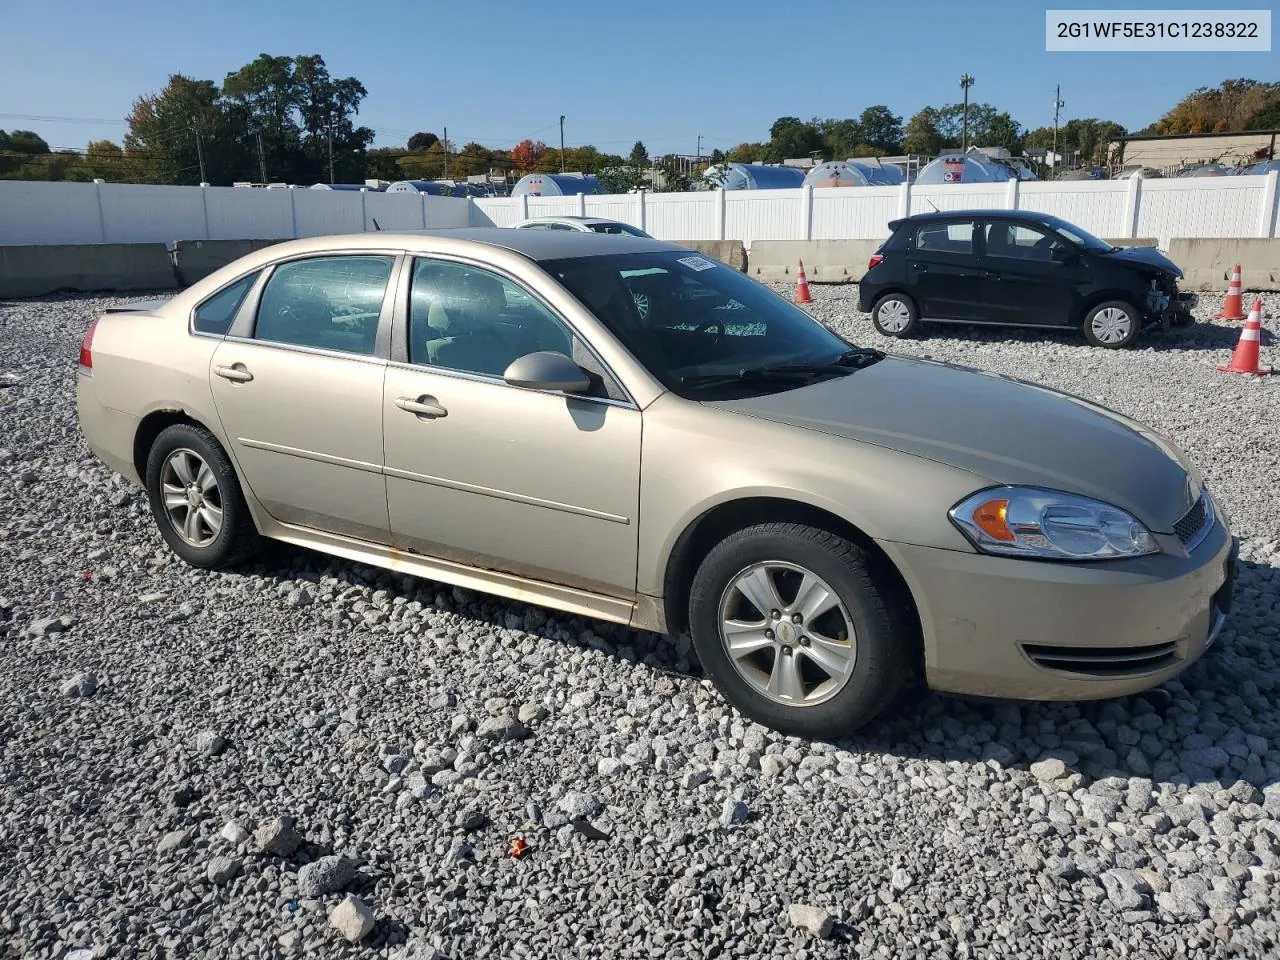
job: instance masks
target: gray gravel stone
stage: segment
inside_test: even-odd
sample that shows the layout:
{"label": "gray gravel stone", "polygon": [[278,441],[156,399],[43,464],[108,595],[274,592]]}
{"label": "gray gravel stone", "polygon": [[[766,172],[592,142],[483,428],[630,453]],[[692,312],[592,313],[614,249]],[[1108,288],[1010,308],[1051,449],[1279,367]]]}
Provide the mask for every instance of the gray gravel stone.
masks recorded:
{"label": "gray gravel stone", "polygon": [[721,811],[720,820],[721,825],[727,827],[739,825],[746,823],[750,816],[748,805],[743,801],[730,798],[725,801]]}
{"label": "gray gravel stone", "polygon": [[159,841],[156,848],[157,853],[163,855],[182,849],[190,844],[194,835],[194,831],[188,828],[169,831]]}
{"label": "gray gravel stone", "polygon": [[237,846],[248,841],[251,835],[244,826],[237,821],[228,821],[222,828],[219,833],[220,837],[227,842]]}
{"label": "gray gravel stone", "polygon": [[262,822],[254,832],[253,838],[256,849],[261,853],[284,857],[290,857],[302,843],[302,838],[295,826],[294,821],[291,817],[276,817]]}
{"label": "gray gravel stone", "polygon": [[476,735],[481,738],[493,740],[522,740],[530,734],[527,727],[513,716],[504,715],[497,717],[491,717],[483,721],[476,730]]}
{"label": "gray gravel stone", "polygon": [[215,757],[224,752],[228,745],[228,741],[215,731],[206,730],[199,733],[195,739],[195,747],[197,752],[205,756]]}
{"label": "gray gravel stone", "polygon": [[596,815],[602,810],[604,805],[600,799],[592,795],[574,791],[570,791],[561,798],[557,808],[570,817],[588,817]]}
{"label": "gray gravel stone", "polygon": [[322,857],[301,867],[298,873],[297,888],[299,896],[313,898],[341,891],[356,876],[357,862],[346,857],[332,855]]}
{"label": "gray gravel stone", "polygon": [[1030,770],[1033,776],[1042,781],[1053,781],[1065,776],[1067,770],[1066,766],[1061,759],[1051,757],[1036,762],[1031,765]]}
{"label": "gray gravel stone", "polygon": [[208,861],[206,867],[206,879],[212,884],[218,886],[226,885],[239,875],[242,869],[242,861],[238,858],[226,856],[214,856]]}
{"label": "gray gravel stone", "polygon": [[70,699],[91,697],[97,692],[99,685],[98,677],[93,672],[81,672],[64,682],[61,687],[62,696]]}

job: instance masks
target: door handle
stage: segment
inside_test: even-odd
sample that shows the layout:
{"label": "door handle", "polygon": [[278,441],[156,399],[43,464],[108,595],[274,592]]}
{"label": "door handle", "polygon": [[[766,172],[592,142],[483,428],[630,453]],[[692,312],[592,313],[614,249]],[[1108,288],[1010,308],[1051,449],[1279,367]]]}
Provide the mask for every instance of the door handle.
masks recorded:
{"label": "door handle", "polygon": [[990,280],[1001,280],[1002,276],[999,272],[993,271],[985,271],[985,277]]}
{"label": "door handle", "polygon": [[918,272],[928,272],[928,266],[924,263],[915,262],[910,265]]}
{"label": "door handle", "polygon": [[437,419],[447,416],[447,410],[437,402],[434,397],[424,395],[416,399],[407,397],[400,397],[395,400],[396,406],[421,418],[430,419]]}
{"label": "door handle", "polygon": [[219,376],[234,382],[248,382],[253,380],[254,376],[245,368],[243,364],[237,363],[230,365],[220,365],[214,367],[214,372]]}

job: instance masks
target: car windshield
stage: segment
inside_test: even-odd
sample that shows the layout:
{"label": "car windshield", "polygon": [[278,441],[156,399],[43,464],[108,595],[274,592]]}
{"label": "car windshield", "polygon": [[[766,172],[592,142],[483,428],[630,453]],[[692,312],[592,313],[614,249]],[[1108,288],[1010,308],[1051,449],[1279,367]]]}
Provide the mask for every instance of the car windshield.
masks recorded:
{"label": "car windshield", "polygon": [[1112,245],[1100,239],[1072,224],[1054,217],[1046,217],[1042,222],[1055,232],[1087,250],[1097,252],[1109,252],[1117,248]]}
{"label": "car windshield", "polygon": [[659,251],[546,261],[541,265],[596,315],[664,386],[687,399],[729,399],[793,389],[828,377],[848,374],[879,357],[872,351],[858,351],[800,309],[737,270],[710,259],[684,251]]}
{"label": "car windshield", "polygon": [[646,233],[628,224],[617,222],[600,222],[587,224],[592,232],[607,234],[624,234],[644,238],[649,238]]}

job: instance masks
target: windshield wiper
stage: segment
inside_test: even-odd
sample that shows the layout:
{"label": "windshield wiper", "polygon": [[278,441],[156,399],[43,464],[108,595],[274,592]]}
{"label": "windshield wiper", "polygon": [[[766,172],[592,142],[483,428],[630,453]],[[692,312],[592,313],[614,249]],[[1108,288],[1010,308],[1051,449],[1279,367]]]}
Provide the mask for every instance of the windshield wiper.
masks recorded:
{"label": "windshield wiper", "polygon": [[885,356],[882,352],[871,348],[857,348],[846,351],[829,361],[821,363],[786,363],[747,368],[731,373],[699,375],[682,378],[682,382],[691,385],[704,386],[737,383],[779,382],[786,383],[798,382],[806,383],[825,376],[844,376],[877,362]]}

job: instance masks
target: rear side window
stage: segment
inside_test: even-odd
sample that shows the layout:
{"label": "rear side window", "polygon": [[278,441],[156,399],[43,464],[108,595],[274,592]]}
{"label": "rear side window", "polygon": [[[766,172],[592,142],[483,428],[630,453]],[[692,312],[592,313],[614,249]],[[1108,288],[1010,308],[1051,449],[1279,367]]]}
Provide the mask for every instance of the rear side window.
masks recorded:
{"label": "rear side window", "polygon": [[968,254],[973,252],[973,235],[975,227],[975,221],[958,221],[960,222],[940,223],[932,222],[921,225],[915,231],[914,244],[915,250],[960,254]]}
{"label": "rear side window", "polygon": [[259,276],[257,271],[227,286],[207,299],[196,308],[193,325],[197,332],[220,336],[225,336],[231,327],[237,312],[245,297]]}
{"label": "rear side window", "polygon": [[394,260],[391,256],[352,255],[319,258],[285,263],[277,267],[264,288],[258,308],[254,337],[260,340],[365,355],[374,354],[379,318]]}

